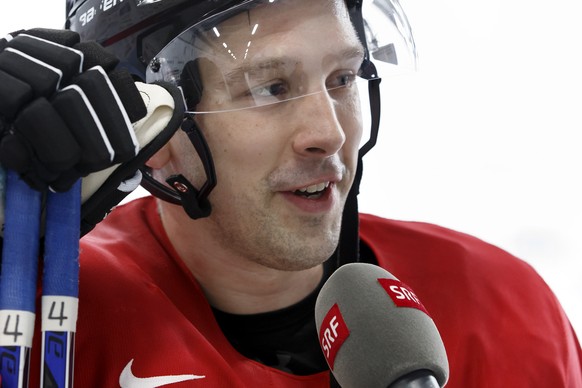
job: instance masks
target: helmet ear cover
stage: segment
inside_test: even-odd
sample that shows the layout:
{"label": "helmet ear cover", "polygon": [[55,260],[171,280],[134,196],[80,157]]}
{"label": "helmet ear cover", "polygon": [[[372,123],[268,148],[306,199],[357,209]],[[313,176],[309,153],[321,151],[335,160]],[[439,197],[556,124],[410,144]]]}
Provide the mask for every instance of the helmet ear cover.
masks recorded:
{"label": "helmet ear cover", "polygon": [[194,111],[197,104],[200,102],[203,90],[203,87],[199,70],[199,62],[207,59],[204,58],[197,58],[196,60],[190,61],[185,65],[180,77],[179,85],[182,89],[184,94],[187,111]]}
{"label": "helmet ear cover", "polygon": [[[181,174],[174,174],[167,178],[166,182],[173,190],[157,181],[151,174],[151,170],[146,166],[141,169],[143,176],[142,186],[156,197],[171,203],[182,205],[189,217],[193,219],[197,219],[209,216],[211,211],[211,205],[207,197],[216,185],[217,180],[211,152],[201,130],[193,118],[194,114],[185,114],[185,118],[180,127],[187,135],[202,162],[207,179],[199,191]],[[186,64],[181,75],[179,85],[185,96],[186,107],[195,106],[199,103],[202,95],[203,88],[198,68],[199,58]]]}

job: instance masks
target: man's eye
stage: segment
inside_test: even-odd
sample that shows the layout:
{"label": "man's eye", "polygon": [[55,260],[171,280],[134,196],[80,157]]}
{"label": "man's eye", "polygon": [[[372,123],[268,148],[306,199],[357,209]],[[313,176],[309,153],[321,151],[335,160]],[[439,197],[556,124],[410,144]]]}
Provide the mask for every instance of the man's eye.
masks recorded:
{"label": "man's eye", "polygon": [[348,73],[346,74],[340,74],[332,78],[328,83],[328,87],[329,89],[333,89],[341,87],[349,87],[356,82],[356,75],[352,73]]}
{"label": "man's eye", "polygon": [[342,85],[347,86],[348,86],[352,85],[355,81],[356,76],[353,74],[347,74],[340,77],[339,76],[339,81]]}
{"label": "man's eye", "polygon": [[256,97],[278,97],[280,98],[288,94],[288,89],[286,84],[282,82],[275,82],[269,84],[258,87],[256,87],[251,90],[251,94]]}

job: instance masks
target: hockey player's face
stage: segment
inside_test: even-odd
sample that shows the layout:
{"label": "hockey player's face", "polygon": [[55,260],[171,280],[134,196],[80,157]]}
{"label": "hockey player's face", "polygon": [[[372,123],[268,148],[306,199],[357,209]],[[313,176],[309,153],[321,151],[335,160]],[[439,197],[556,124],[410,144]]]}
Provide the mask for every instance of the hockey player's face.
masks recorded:
{"label": "hockey player's face", "polygon": [[[239,16],[250,26],[259,26],[251,41],[242,33],[240,39],[228,20],[221,28],[222,36],[228,44],[230,55],[217,54],[212,60],[200,61],[199,68],[204,88],[202,99],[196,110],[217,112],[196,116],[213,154],[218,182],[209,199],[212,204],[212,213],[208,221],[215,237],[232,250],[272,268],[290,270],[309,268],[327,259],[333,252],[339,240],[342,210],[355,173],[362,124],[357,87],[353,84],[363,57],[363,50],[349,20],[343,1],[283,1],[279,8],[258,8]],[[246,47],[249,58],[242,63],[232,60],[234,55],[244,55]]]}

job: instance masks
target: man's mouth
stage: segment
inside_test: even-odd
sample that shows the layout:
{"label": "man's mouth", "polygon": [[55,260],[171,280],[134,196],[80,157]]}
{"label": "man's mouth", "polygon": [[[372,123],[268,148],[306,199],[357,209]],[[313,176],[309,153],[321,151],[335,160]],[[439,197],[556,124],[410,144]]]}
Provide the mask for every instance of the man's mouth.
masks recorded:
{"label": "man's mouth", "polygon": [[325,181],[327,182],[323,182],[298,189],[293,192],[296,195],[301,196],[306,198],[315,199],[320,198],[326,190],[330,185],[330,181]]}

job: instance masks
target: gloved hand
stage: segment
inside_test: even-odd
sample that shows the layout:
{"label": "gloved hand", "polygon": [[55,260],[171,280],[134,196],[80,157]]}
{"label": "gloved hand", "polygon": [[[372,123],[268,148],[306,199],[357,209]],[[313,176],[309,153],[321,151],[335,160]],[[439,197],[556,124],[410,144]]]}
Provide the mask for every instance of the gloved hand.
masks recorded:
{"label": "gloved hand", "polygon": [[[139,169],[179,128],[183,118],[184,106],[180,90],[169,84],[149,85],[134,81],[130,74],[125,71],[115,70],[118,60],[95,42],[80,42],[77,32],[61,30],[33,29],[12,34],[0,41],[0,163],[4,169],[14,170],[32,187],[38,190],[66,191],[78,178],[83,177],[82,233],[87,232],[97,223],[122,199],[139,184]],[[131,177],[137,183],[127,184]]]}

